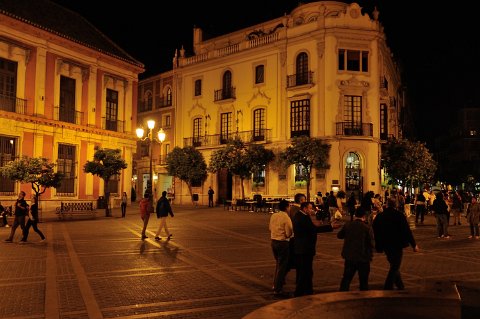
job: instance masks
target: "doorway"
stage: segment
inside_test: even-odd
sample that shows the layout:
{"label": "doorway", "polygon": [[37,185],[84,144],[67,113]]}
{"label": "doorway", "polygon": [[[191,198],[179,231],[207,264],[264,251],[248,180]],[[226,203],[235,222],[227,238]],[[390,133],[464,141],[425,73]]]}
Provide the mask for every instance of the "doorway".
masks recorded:
{"label": "doorway", "polygon": [[363,179],[361,167],[360,156],[355,152],[349,152],[345,160],[345,181],[347,197],[353,192],[356,199],[361,200],[363,192]]}

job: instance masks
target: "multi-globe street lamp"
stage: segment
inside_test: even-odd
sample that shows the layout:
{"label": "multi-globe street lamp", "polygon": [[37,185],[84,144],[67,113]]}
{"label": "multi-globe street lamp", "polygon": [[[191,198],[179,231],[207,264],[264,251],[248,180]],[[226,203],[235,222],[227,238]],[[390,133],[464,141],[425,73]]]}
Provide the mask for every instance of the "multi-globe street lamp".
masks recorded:
{"label": "multi-globe street lamp", "polygon": [[136,134],[139,139],[143,141],[148,141],[149,145],[149,166],[150,164],[149,171],[150,175],[149,177],[150,187],[149,191],[150,191],[149,201],[152,208],[154,207],[154,202],[153,204],[154,199],[153,172],[153,155],[152,157],[153,142],[156,141],[161,144],[165,141],[166,135],[163,129],[161,128],[158,130],[156,139],[154,136],[153,131],[155,127],[155,120],[147,120],[148,133],[144,138],[145,130],[141,127],[136,129]]}

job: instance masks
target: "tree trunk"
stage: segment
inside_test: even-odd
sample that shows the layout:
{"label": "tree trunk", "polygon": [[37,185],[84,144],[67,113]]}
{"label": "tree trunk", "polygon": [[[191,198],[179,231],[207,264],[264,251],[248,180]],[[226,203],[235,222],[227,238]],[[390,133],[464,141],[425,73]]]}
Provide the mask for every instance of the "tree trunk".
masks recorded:
{"label": "tree trunk", "polygon": [[311,176],[310,178],[311,174],[311,168],[307,167],[307,183],[306,187],[307,185],[307,190],[306,194],[307,202],[310,202],[310,190]]}
{"label": "tree trunk", "polygon": [[109,202],[110,193],[108,190],[108,182],[109,181],[105,180],[104,187],[104,191],[106,204],[105,209],[105,216],[108,217],[112,217],[110,209],[110,200]]}
{"label": "tree trunk", "polygon": [[244,187],[243,182],[244,182],[244,178],[241,177],[240,180],[241,178],[241,189],[242,199],[245,199],[244,191]]}

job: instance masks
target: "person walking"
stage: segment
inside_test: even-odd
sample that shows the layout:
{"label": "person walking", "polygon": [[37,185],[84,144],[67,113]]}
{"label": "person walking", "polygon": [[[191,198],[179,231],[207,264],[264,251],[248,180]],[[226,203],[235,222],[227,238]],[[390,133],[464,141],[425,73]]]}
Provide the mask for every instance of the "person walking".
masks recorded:
{"label": "person walking", "polygon": [[356,272],[358,271],[360,290],[364,291],[369,289],[368,281],[370,270],[370,263],[373,257],[373,249],[374,245],[373,240],[373,234],[371,228],[366,223],[365,211],[360,208],[355,211],[354,220],[345,224],[337,234],[337,239],[344,239],[344,241],[341,255],[345,259],[343,276],[340,285],[340,291],[348,291],[352,280]]}
{"label": "person walking", "polygon": [[128,200],[126,191],[125,193],[124,191],[121,198],[121,208],[122,218],[125,218],[126,216],[126,209]]}
{"label": "person walking", "polygon": [[141,235],[141,239],[143,240],[149,237],[146,236],[146,231],[148,224],[150,216],[150,214],[153,210],[153,208],[151,204],[149,199],[150,195],[147,191],[144,195],[144,198],[139,202],[140,212],[141,218],[143,222],[143,226]]}
{"label": "person walking", "polygon": [[403,249],[411,245],[415,253],[420,250],[415,240],[405,215],[396,208],[396,198],[391,196],[387,201],[387,207],[383,212],[378,214],[372,223],[375,241],[375,247],[378,252],[384,252],[390,265],[389,271],[384,284],[384,290],[393,290],[394,284],[400,291],[405,288],[401,277],[400,270],[403,254]]}
{"label": "person walking", "polygon": [[281,297],[287,296],[282,289],[285,282],[285,278],[288,271],[290,250],[290,246],[289,242],[293,235],[293,226],[292,221],[288,215],[290,208],[289,202],[285,200],[281,200],[278,207],[279,211],[272,214],[270,218],[269,226],[272,250],[276,263],[273,288],[274,292],[274,296]]}
{"label": "person walking", "polygon": [[38,200],[36,196],[34,196],[31,200],[30,213],[29,218],[23,231],[23,237],[20,243],[26,243],[28,238],[29,232],[30,227],[32,227],[35,232],[40,236],[42,242],[46,240],[46,239],[43,233],[38,228],[38,223],[39,219],[38,214]]}
{"label": "person walking", "polygon": [[20,191],[17,199],[15,205],[15,209],[14,213],[15,217],[11,229],[9,237],[4,241],[8,243],[14,242],[13,241],[16,229],[20,226],[22,231],[23,232],[25,228],[25,221],[26,217],[28,214],[29,207],[27,203],[24,198],[26,194],[25,193],[24,191]]}
{"label": "person walking", "polygon": [[214,207],[214,202],[213,198],[214,192],[211,186],[209,186],[208,195],[208,207]]}
{"label": "person walking", "polygon": [[467,237],[470,239],[474,238],[476,239],[480,239],[479,234],[480,211],[480,205],[477,201],[476,197],[472,197],[471,202],[467,210],[467,217],[466,217],[468,221],[469,222],[471,235]]}
{"label": "person walking", "polygon": [[160,220],[160,224],[157,231],[155,235],[155,240],[160,242],[161,238],[159,236],[162,230],[163,229],[164,229],[167,236],[167,240],[170,240],[172,236],[168,229],[167,222],[167,218],[169,214],[172,217],[174,217],[173,211],[170,204],[169,200],[166,198],[167,192],[163,190],[161,198],[158,201],[156,207],[156,212],[157,216]]}
{"label": "person walking", "polygon": [[324,232],[333,231],[331,224],[319,226],[315,226],[312,220],[311,216],[313,213],[313,203],[304,201],[300,206],[300,210],[295,215],[293,219],[294,243],[294,248],[296,272],[296,282],[295,297],[313,294],[313,259],[316,253],[317,233]]}
{"label": "person walking", "polygon": [[416,195],[415,204],[415,224],[418,224],[420,218],[420,223],[423,224],[424,222],[424,217],[427,209],[426,204],[427,206],[427,200],[421,191]]}
{"label": "person walking", "polygon": [[432,210],[435,215],[437,226],[438,238],[450,238],[448,231],[448,214],[449,216],[448,206],[443,197],[443,193],[439,192],[436,196],[431,206]]}

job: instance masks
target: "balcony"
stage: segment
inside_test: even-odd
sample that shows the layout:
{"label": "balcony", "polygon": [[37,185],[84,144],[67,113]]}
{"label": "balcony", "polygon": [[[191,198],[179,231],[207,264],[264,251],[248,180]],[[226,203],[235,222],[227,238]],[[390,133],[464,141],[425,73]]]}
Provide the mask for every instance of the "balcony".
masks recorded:
{"label": "balcony", "polygon": [[83,123],[83,113],[75,110],[76,109],[59,106],[55,106],[54,109],[54,119],[59,121],[71,123],[75,124],[80,125]]}
{"label": "balcony", "polygon": [[139,113],[143,112],[152,111],[152,101],[146,101],[148,102],[142,101],[141,100],[138,104],[138,111]]}
{"label": "balcony", "polygon": [[214,93],[214,102],[223,101],[225,100],[236,99],[235,88],[236,87],[229,87],[225,89],[215,90]]}
{"label": "balcony", "polygon": [[123,133],[124,131],[124,121],[115,120],[107,119],[106,117],[102,117],[102,129],[108,130],[111,131]]}
{"label": "balcony", "polygon": [[339,136],[367,136],[372,137],[373,135],[373,124],[369,123],[362,123],[342,122],[337,122],[336,125],[336,135]]}
{"label": "balcony", "polygon": [[309,72],[305,72],[287,76],[287,88],[291,88],[300,86],[305,85],[313,85],[313,71],[307,71]]}
{"label": "balcony", "polygon": [[157,99],[157,108],[160,108],[172,106],[172,99],[170,95],[170,97],[162,96]]}
{"label": "balcony", "polygon": [[260,130],[255,130],[230,133],[226,136],[221,134],[208,135],[204,136],[184,138],[184,146],[205,147],[211,147],[216,146],[223,145],[227,143],[229,139],[234,139],[237,135],[244,143],[265,142],[271,142],[271,129],[262,129]]}
{"label": "balcony", "polygon": [[14,96],[11,96],[0,94],[0,110],[22,114],[26,114],[27,100],[18,98]]}

